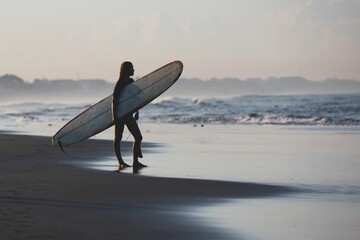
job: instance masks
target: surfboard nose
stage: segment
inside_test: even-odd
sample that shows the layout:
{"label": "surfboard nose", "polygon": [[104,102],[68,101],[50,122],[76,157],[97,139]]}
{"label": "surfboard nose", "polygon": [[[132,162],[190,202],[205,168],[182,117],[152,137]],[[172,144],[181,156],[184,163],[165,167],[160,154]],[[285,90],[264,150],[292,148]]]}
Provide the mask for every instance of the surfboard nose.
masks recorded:
{"label": "surfboard nose", "polygon": [[180,67],[181,68],[183,68],[183,63],[179,60],[175,60],[174,63],[178,64]]}
{"label": "surfboard nose", "polygon": [[183,63],[179,60],[177,60],[172,63],[178,65],[177,68],[178,66],[179,72],[175,80],[174,81],[174,82],[179,78],[183,71]]}

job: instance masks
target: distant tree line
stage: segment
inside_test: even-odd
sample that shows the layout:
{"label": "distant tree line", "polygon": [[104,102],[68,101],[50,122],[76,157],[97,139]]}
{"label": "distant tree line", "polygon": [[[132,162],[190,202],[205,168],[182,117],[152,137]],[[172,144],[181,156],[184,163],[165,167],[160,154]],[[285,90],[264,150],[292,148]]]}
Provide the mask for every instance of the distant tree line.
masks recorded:
{"label": "distant tree line", "polygon": [[[322,81],[311,81],[301,77],[284,77],[274,78],[263,79],[255,78],[243,80],[234,78],[212,79],[206,81],[196,78],[185,78],[179,79],[177,83],[164,94],[165,96],[188,97],[227,97],[243,95],[277,95],[300,94],[315,94],[338,93],[360,93],[360,81],[352,80],[329,79]],[[32,100],[37,101],[59,101],[63,100],[70,101],[87,101],[91,102],[99,100],[111,94],[115,83],[111,83],[101,79],[72,80],[70,79],[50,80],[46,79],[35,79],[32,83],[27,82],[15,75],[6,74],[0,77],[0,102]]]}

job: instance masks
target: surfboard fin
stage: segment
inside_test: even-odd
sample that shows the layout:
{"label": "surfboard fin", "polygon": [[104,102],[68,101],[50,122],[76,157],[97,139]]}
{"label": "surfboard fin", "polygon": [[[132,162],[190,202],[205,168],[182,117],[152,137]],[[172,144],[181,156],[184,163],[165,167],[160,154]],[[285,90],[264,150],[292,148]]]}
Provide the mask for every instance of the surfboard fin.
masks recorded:
{"label": "surfboard fin", "polygon": [[62,143],[59,141],[58,143],[60,148],[62,152],[66,154],[66,153],[63,148]]}

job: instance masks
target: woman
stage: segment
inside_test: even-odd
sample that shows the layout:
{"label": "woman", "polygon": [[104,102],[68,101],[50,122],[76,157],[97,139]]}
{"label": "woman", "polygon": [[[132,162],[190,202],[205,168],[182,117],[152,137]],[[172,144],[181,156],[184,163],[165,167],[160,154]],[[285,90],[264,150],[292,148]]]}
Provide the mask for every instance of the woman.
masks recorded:
{"label": "woman", "polygon": [[112,106],[113,114],[113,118],[115,125],[115,129],[114,148],[117,158],[119,162],[119,170],[130,166],[124,162],[121,155],[120,144],[122,137],[125,124],[134,138],[133,151],[133,167],[135,171],[143,167],[147,166],[142,164],[138,161],[138,158],[142,158],[141,146],[142,136],[139,128],[137,124],[136,120],[138,120],[138,112],[136,112],[134,118],[131,113],[121,118],[117,118],[117,112],[118,106],[119,96],[123,88],[134,81],[130,76],[133,76],[134,72],[133,64],[130,62],[124,62],[121,66],[120,71],[120,75],[115,87],[113,94],[113,102]]}

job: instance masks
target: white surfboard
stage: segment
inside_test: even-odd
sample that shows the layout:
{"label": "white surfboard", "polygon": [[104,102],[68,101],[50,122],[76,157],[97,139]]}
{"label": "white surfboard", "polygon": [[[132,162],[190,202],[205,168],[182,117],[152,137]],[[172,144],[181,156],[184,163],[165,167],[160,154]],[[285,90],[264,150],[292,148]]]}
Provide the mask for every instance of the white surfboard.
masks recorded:
{"label": "white surfboard", "polygon": [[[119,96],[119,103],[117,111],[117,117],[120,118],[128,114],[136,111],[145,106],[164,92],[175,83],[182,73],[183,65],[181,61],[174,61],[156,70],[137,80],[123,88]],[[114,124],[112,120],[112,94],[90,107],[71,120],[64,126],[53,136],[52,141],[53,145],[68,146],[86,139],[110,127]]]}

